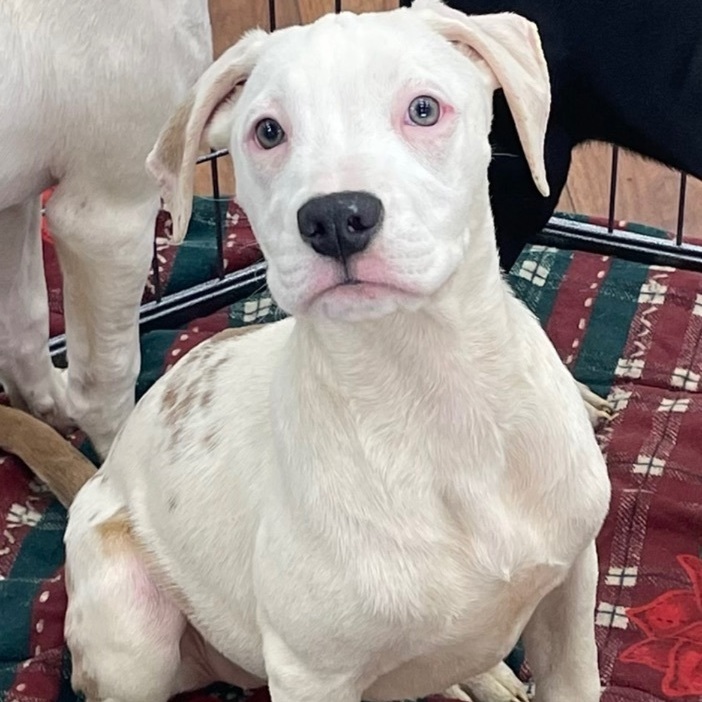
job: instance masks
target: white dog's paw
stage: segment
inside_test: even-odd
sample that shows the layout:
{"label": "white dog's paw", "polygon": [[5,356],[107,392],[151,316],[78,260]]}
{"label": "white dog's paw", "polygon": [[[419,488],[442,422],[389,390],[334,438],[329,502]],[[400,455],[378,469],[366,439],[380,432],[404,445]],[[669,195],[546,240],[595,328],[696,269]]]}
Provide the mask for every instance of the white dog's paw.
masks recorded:
{"label": "white dog's paw", "polygon": [[602,421],[609,421],[613,419],[615,415],[614,409],[611,403],[607,400],[597,395],[584,384],[576,381],[579,390],[586,407],[591,422],[594,428]]}
{"label": "white dog's paw", "polygon": [[56,428],[60,432],[65,433],[75,428],[76,424],[69,416],[67,409],[67,378],[65,370],[53,368],[50,377],[48,387],[43,387],[19,388],[10,383],[6,383],[6,391],[12,406],[25,411]]}
{"label": "white dog's paw", "polygon": [[454,685],[443,692],[440,696],[451,700],[458,700],[462,702],[473,702],[472,698],[467,695],[459,685]]}
{"label": "white dog's paw", "polygon": [[[468,699],[472,702],[529,702],[524,685],[519,680],[509,667],[505,663],[501,663],[486,673],[478,676],[465,683],[451,688],[444,694],[446,696],[464,700]],[[456,688],[464,694],[460,697],[456,697]]]}

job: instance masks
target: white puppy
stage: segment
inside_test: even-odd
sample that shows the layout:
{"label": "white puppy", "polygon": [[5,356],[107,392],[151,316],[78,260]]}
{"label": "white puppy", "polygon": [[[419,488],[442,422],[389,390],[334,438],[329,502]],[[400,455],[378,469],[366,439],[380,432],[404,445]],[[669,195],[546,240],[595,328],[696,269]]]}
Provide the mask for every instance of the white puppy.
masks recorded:
{"label": "white puppy", "polygon": [[[0,383],[8,391],[11,401],[60,428],[76,423],[88,432],[99,452],[104,454],[134,403],[134,385],[139,366],[138,309],[152,253],[154,221],[159,205],[158,192],[143,163],[164,122],[211,60],[211,40],[207,0],[140,0],[100,3],[89,0],[3,0],[0,4],[0,230]],[[64,275],[64,295],[69,367],[67,379],[52,366],[48,350],[48,309],[39,231],[41,191],[58,185],[46,211]]]}
{"label": "white puppy", "polygon": [[[351,702],[413,698],[463,684],[480,699],[515,700],[522,695],[498,665],[523,631],[540,702],[593,702],[600,697],[593,617],[597,571],[594,541],[608,507],[609,489],[606,470],[576,385],[532,315],[511,294],[498,269],[487,183],[492,93],[499,84],[510,102],[537,185],[546,191],[542,149],[549,104],[548,76],[535,26],[511,14],[469,18],[430,0],[409,9],[377,14],[327,16],[310,26],[247,34],[204,74],[191,98],[167,125],[148,162],[161,181],[179,231],[187,224],[195,156],[204,132],[227,130],[237,170],[238,193],[269,263],[268,283],[277,302],[294,317],[239,338],[223,336],[195,349],[153,387],[131,415],[101,471],[82,488],[72,505],[66,538],[69,605],[65,628],[74,663],[74,683],[91,701],[162,702],[175,693],[219,678],[247,687],[267,680],[274,702]],[[90,471],[70,479],[45,469],[44,474],[68,502]]]}

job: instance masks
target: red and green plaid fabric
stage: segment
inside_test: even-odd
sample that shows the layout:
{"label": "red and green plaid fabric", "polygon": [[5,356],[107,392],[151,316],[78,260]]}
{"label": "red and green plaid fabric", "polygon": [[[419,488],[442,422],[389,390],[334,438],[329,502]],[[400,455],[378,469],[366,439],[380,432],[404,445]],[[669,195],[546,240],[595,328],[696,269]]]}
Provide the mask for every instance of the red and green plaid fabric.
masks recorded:
{"label": "red and green plaid fabric", "polygon": [[[702,276],[673,269],[643,266],[606,257],[533,246],[524,253],[509,276],[518,296],[536,313],[575,376],[611,398],[619,412],[615,420],[599,432],[614,488],[610,514],[599,539],[600,579],[595,619],[605,702],[650,702],[673,699],[689,702],[702,700],[702,400],[699,392],[702,375]],[[62,618],[65,602],[62,576],[64,512],[16,458],[0,454],[0,700],[7,702],[67,702],[74,699],[67,681],[68,660],[63,647]],[[139,385],[140,393],[193,346],[225,327],[272,321],[281,315],[264,292],[181,329],[153,332],[142,338],[143,370]],[[241,698],[239,692],[222,687],[186,696],[189,702]],[[265,701],[264,690],[254,695]]]}

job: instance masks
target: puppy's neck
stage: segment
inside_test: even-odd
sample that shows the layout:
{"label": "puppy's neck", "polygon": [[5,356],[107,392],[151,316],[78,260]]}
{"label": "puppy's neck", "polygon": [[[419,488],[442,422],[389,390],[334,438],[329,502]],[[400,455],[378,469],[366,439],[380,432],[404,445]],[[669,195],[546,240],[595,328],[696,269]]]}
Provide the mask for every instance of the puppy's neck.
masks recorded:
{"label": "puppy's neck", "polygon": [[[271,409],[286,484],[288,507],[298,509],[310,527],[326,533],[325,520],[359,509],[362,522],[380,494],[389,502],[382,509],[406,514],[408,495],[388,493],[383,480],[409,485],[423,497],[437,490],[452,492],[457,480],[466,479],[466,455],[491,456],[488,473],[473,465],[471,480],[495,480],[503,461],[500,428],[510,423],[510,378],[515,372],[514,349],[517,342],[511,318],[511,296],[500,275],[493,242],[486,255],[475,247],[440,293],[421,310],[396,313],[375,321],[346,323],[298,318],[272,388]],[[346,485],[359,499],[351,503],[338,485]],[[324,507],[308,505],[322,494]]]}
{"label": "puppy's neck", "polygon": [[343,394],[361,392],[364,386],[376,386],[391,378],[410,384],[417,378],[441,380],[447,382],[452,375],[465,373],[476,378],[485,373],[494,373],[495,358],[508,358],[512,332],[509,320],[509,291],[501,276],[493,241],[486,237],[469,248],[468,254],[451,278],[436,295],[417,311],[401,310],[376,320],[366,321],[342,322],[320,317],[298,319],[291,349],[299,372],[315,374]]}

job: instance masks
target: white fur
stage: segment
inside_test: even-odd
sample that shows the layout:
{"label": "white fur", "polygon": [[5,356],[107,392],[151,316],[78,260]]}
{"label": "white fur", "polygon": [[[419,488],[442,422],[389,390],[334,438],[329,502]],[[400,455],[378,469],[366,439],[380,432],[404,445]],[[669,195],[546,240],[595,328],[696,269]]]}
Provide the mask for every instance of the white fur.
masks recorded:
{"label": "white fur", "polygon": [[[205,342],[167,373],[139,403],[101,470],[75,499],[66,536],[69,586],[68,643],[79,654],[74,683],[90,685],[94,699],[161,702],[170,694],[216,678],[247,685],[267,680],[274,702],[413,698],[463,683],[479,700],[516,700],[521,693],[499,664],[525,628],[541,702],[595,702],[599,695],[593,616],[597,569],[594,542],[610,498],[606,470],[575,383],[532,315],[512,296],[499,271],[488,194],[490,106],[495,75],[510,73],[510,83],[537,103],[549,92],[537,39],[526,52],[517,42],[534,27],[513,15],[474,21],[425,1],[418,10],[324,18],[309,27],[249,36],[214,65],[200,81],[183,139],[199,139],[213,109],[244,79],[247,83],[219,107],[218,126],[230,119],[230,145],[237,167],[238,193],[268,259],[270,290],[292,317],[243,337]],[[384,201],[385,221],[373,244],[349,264],[364,285],[343,287],[341,266],[316,254],[300,240],[294,214],[312,195],[355,189],[370,191]],[[411,98],[429,92],[440,97],[452,112],[433,128],[397,127]],[[288,144],[264,153],[250,141],[251,126],[265,116],[275,116],[287,129]],[[177,201],[185,173],[158,171],[178,123],[171,123],[148,162]],[[126,513],[135,537],[117,555],[100,540],[105,521]],[[130,621],[128,637],[102,633],[106,621]],[[543,139],[543,124],[521,125],[534,145]],[[465,43],[461,53],[436,32]],[[478,59],[470,35],[486,42]]]}
{"label": "white fur", "polygon": [[[91,436],[100,453],[106,453],[116,432],[134,405],[134,385],[139,365],[138,308],[152,253],[153,229],[159,202],[158,190],[145,171],[144,160],[163,123],[211,60],[210,26],[206,0],[140,0],[96,3],[91,0],[4,0],[0,5],[0,142],[3,146],[0,162],[0,378],[14,403],[63,428],[76,422]],[[53,369],[48,352],[48,311],[39,237],[39,194],[51,185],[59,185],[46,211],[63,270],[69,368],[66,379]]]}

